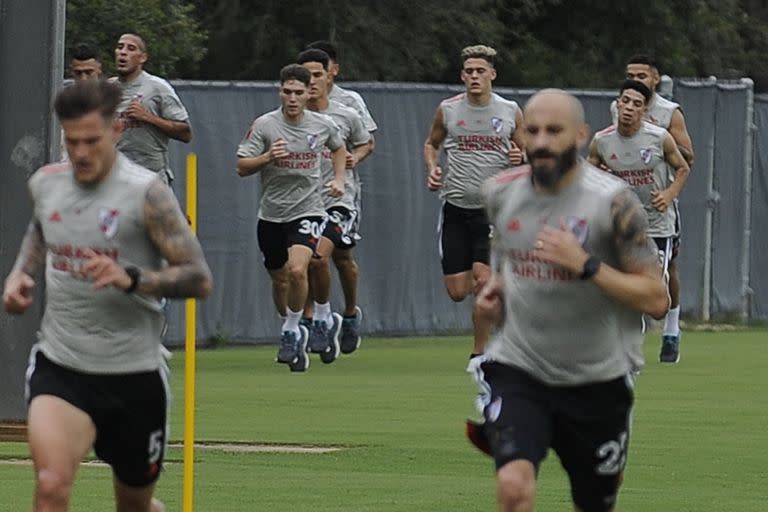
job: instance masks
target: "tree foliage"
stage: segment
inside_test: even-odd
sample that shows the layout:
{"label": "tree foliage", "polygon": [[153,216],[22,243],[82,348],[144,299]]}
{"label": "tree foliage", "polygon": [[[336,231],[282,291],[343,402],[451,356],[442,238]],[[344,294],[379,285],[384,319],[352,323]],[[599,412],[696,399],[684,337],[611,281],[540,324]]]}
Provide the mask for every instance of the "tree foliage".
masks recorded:
{"label": "tree foliage", "polygon": [[89,44],[99,53],[106,72],[111,73],[114,69],[114,49],[120,35],[129,32],[140,34],[147,43],[149,58],[146,68],[156,74],[167,77],[193,77],[197,75],[199,63],[207,52],[205,47],[207,36],[195,17],[193,5],[182,0],[132,0],[128,2],[117,2],[110,0],[68,0],[66,14],[66,54],[68,59],[71,52],[78,44]]}
{"label": "tree foliage", "polygon": [[[104,0],[70,0],[68,14],[74,27],[68,36],[86,34],[80,29],[89,29],[110,51],[118,34],[131,25],[151,35],[150,48],[156,48],[152,61],[170,76],[193,76],[206,79],[274,80],[282,66],[292,61],[308,42],[323,38],[338,44],[344,80],[458,82],[459,50],[466,45],[482,43],[494,46],[499,52],[497,85],[538,87],[543,85],[587,88],[613,86],[621,76],[626,58],[637,53],[649,53],[661,63],[663,71],[674,76],[717,76],[725,78],[752,76],[760,87],[768,87],[768,64],[764,58],[768,45],[768,8],[763,0],[615,0],[611,2],[600,0],[389,0],[385,2],[364,2],[349,0],[248,0],[136,0],[130,8]],[[207,55],[202,46],[207,34]],[[172,25],[157,20],[175,20]]]}

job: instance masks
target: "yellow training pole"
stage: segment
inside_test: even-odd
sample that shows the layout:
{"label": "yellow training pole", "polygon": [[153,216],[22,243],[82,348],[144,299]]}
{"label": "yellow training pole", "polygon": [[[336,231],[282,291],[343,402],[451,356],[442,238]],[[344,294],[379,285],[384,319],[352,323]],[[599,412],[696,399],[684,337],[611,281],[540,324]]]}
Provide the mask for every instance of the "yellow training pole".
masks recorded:
{"label": "yellow training pole", "polygon": [[[195,396],[196,331],[196,299],[186,299],[185,304],[185,403],[184,426],[184,450],[183,457],[184,461],[183,482],[183,512],[193,512],[194,466],[194,456]],[[192,231],[196,234],[197,228],[197,157],[195,153],[188,153],[186,161],[186,210]]]}

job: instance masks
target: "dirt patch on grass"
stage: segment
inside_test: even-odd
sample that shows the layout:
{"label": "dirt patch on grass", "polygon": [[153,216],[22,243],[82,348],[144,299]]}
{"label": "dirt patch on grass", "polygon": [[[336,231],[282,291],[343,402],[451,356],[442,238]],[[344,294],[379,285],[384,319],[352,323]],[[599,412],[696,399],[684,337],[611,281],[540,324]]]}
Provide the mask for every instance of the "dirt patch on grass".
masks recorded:
{"label": "dirt patch on grass", "polygon": [[[285,453],[308,454],[317,454],[332,453],[341,451],[344,447],[325,445],[275,444],[269,443],[221,442],[209,442],[201,441],[195,444],[195,449],[203,451],[215,451],[235,453]],[[179,442],[171,442],[168,447],[175,448],[183,448],[183,444]]]}

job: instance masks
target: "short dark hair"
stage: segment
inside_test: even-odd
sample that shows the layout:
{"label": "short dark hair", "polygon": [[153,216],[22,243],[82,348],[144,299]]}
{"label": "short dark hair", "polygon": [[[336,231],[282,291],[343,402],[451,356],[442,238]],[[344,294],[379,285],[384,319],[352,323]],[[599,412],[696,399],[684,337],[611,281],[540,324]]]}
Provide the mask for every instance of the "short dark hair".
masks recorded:
{"label": "short dark hair", "polygon": [[329,55],[325,51],[318,49],[312,48],[303,51],[298,55],[297,60],[297,64],[303,64],[309,62],[316,62],[322,64],[323,68],[327,71],[329,69],[330,59]]}
{"label": "short dark hair", "polygon": [[76,119],[95,111],[99,112],[106,120],[114,117],[122,96],[120,88],[116,84],[102,80],[89,80],[77,82],[63,89],[58,93],[54,102],[54,108],[59,120],[69,120]]}
{"label": "short dark hair", "polygon": [[652,100],[653,93],[646,85],[641,82],[634,80],[625,80],[622,84],[619,91],[619,96],[621,96],[625,90],[634,90],[642,94],[645,100],[646,105]]}
{"label": "short dark hair", "polygon": [[299,64],[288,64],[280,70],[280,83],[282,84],[290,80],[296,80],[305,84],[305,86],[309,87],[311,80],[311,74],[306,68]]}
{"label": "short dark hair", "polygon": [[305,49],[318,49],[324,51],[328,56],[333,61],[337,62],[337,48],[334,44],[329,41],[325,40],[319,40],[308,44]]}
{"label": "short dark hair", "polygon": [[92,59],[99,61],[100,60],[95,50],[91,46],[84,44],[78,44],[73,51],[71,57],[74,60],[84,61]]}
{"label": "short dark hair", "polygon": [[657,61],[650,56],[645,54],[637,54],[629,58],[626,65],[633,64],[639,64],[646,65],[658,71],[659,71],[659,67]]}

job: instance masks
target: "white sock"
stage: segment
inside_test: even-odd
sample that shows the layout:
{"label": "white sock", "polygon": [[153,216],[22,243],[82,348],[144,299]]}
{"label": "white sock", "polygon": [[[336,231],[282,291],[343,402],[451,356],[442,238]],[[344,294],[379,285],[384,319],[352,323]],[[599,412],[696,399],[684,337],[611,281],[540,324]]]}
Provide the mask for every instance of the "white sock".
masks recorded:
{"label": "white sock", "polygon": [[299,332],[299,322],[302,315],[302,311],[295,312],[288,308],[286,317],[282,327],[282,332],[288,331]]}
{"label": "white sock", "polygon": [[315,302],[314,305],[314,312],[313,321],[324,321],[330,324],[331,320],[331,307],[329,302],[322,304]]}
{"label": "white sock", "polygon": [[663,335],[670,335],[675,336],[679,335],[680,331],[679,324],[680,306],[678,306],[669,310],[666,316],[663,331]]}

